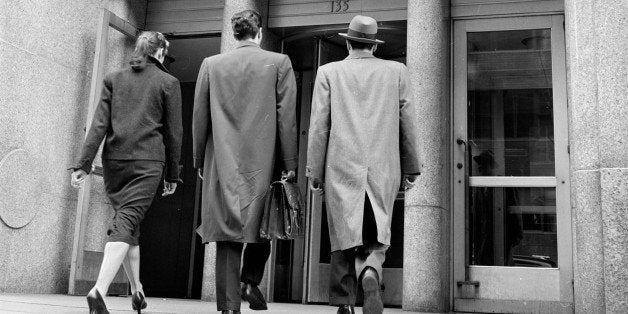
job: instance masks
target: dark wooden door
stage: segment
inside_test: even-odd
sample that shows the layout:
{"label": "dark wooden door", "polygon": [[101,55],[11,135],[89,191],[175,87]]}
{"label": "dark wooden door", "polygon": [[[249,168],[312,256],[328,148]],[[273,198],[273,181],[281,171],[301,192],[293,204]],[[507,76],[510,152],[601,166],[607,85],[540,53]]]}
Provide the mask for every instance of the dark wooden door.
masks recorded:
{"label": "dark wooden door", "polygon": [[160,196],[164,186],[159,187],[157,195],[140,228],[141,268],[141,280],[147,295],[153,297],[186,298],[199,298],[201,288],[204,247],[195,231],[198,218],[198,212],[195,208],[197,177],[193,166],[191,125],[195,83],[181,83],[183,110],[183,125],[184,129],[181,159],[181,177],[184,182],[178,186],[175,194],[167,197]]}

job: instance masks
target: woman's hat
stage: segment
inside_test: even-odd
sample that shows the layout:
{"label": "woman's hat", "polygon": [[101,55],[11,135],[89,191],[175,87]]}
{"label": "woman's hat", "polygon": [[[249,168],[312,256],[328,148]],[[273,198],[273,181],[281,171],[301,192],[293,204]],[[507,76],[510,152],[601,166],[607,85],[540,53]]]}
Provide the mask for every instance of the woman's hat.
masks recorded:
{"label": "woman's hat", "polygon": [[375,38],[378,29],[376,20],[370,17],[366,16],[356,15],[350,23],[347,33],[339,33],[339,35],[347,39],[360,42],[378,44],[382,44],[385,42]]}

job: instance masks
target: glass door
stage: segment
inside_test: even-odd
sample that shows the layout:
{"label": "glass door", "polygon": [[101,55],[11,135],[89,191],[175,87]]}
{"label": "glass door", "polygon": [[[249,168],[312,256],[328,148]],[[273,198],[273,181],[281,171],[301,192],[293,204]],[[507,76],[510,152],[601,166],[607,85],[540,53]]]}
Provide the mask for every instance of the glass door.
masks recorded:
{"label": "glass door", "polygon": [[573,312],[571,217],[569,199],[569,161],[568,154],[565,52],[563,16],[524,17],[455,21],[454,26],[454,91],[453,166],[454,310],[465,312],[542,312],[552,313]]}
{"label": "glass door", "polygon": [[[307,302],[329,302],[328,289],[329,285],[331,249],[327,223],[326,206],[325,197],[313,192],[308,187],[307,192],[307,219],[306,251],[307,257],[306,270],[306,298]],[[316,41],[315,69],[327,63],[342,60],[348,55],[346,48],[318,38]],[[308,126],[309,128],[309,107],[307,111]],[[306,145],[304,151],[307,151]]]}

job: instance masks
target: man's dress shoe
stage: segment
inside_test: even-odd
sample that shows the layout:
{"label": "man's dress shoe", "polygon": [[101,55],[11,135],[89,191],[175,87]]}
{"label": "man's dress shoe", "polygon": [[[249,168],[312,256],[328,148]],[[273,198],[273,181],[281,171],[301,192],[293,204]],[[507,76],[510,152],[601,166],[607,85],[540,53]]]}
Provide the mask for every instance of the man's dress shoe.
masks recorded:
{"label": "man's dress shoe", "polygon": [[256,285],[247,284],[243,283],[241,287],[241,292],[242,298],[249,302],[249,308],[253,310],[267,310],[267,305],[263,295],[259,289]]}
{"label": "man's dress shoe", "polygon": [[364,293],[364,297],[363,314],[379,314],[383,313],[383,304],[381,296],[381,290],[379,281],[377,273],[373,269],[367,268],[364,272],[362,278],[362,286]]}
{"label": "man's dress shoe", "polygon": [[354,307],[355,306],[347,305],[340,305],[338,309],[337,314],[355,314]]}

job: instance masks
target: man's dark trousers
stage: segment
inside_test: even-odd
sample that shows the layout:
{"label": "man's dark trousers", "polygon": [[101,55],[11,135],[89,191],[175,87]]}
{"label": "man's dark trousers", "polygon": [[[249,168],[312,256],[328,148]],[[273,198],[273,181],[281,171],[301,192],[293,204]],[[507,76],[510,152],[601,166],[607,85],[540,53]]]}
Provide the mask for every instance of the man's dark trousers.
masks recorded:
{"label": "man's dark trousers", "polygon": [[242,269],[240,274],[241,258],[244,243],[225,241],[218,241],[216,244],[216,285],[217,307],[218,311],[229,310],[240,310],[241,298],[240,282],[247,283],[253,285],[259,285],[263,277],[266,261],[270,253],[270,242],[254,243],[247,243],[244,253]]}
{"label": "man's dark trousers", "polygon": [[345,305],[355,305],[357,289],[357,281],[368,266],[374,269],[377,273],[381,286],[382,278],[382,265],[385,260],[385,253],[389,245],[383,245],[377,241],[377,227],[369,198],[366,195],[365,202],[362,235],[362,239],[363,245],[345,250],[340,250],[331,252],[331,266],[329,292],[329,303],[334,306]]}

